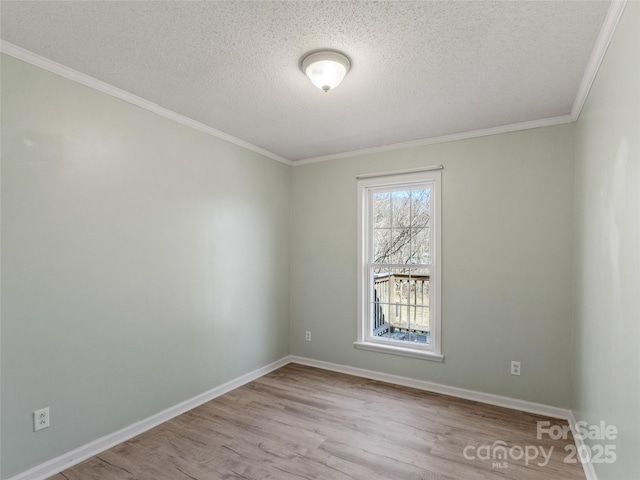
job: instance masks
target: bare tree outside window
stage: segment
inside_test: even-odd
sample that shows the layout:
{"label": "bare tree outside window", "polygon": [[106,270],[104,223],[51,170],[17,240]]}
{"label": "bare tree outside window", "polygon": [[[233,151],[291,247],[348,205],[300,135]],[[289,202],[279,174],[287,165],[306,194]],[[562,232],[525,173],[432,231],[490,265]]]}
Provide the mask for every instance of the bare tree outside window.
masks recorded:
{"label": "bare tree outside window", "polygon": [[429,263],[430,237],[430,212],[431,190],[427,189],[375,193],[373,210],[374,218],[374,264],[386,264],[405,265]]}
{"label": "bare tree outside window", "polygon": [[373,193],[373,236],[374,316],[373,335],[413,342],[429,343],[429,333],[430,278],[428,266],[430,262],[430,236],[431,189],[422,187],[414,189],[393,190]]}

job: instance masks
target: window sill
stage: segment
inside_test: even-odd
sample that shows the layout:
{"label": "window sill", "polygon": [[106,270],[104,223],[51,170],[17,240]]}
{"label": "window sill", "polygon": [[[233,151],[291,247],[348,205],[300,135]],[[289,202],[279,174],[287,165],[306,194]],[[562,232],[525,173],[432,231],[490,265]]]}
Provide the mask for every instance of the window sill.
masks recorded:
{"label": "window sill", "polygon": [[421,351],[416,349],[406,348],[395,346],[369,342],[354,342],[354,346],[358,349],[377,352],[397,355],[426,360],[444,363],[444,355],[428,351]]}

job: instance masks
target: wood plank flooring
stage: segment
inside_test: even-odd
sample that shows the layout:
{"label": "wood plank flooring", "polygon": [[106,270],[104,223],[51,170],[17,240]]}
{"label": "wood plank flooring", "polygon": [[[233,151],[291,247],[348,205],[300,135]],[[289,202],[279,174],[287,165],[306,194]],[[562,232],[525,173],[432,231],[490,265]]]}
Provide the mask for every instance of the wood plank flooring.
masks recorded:
{"label": "wood plank flooring", "polygon": [[[573,439],[554,441],[547,436],[536,439],[536,422],[548,420],[553,425],[567,425],[559,420],[294,364],[290,364],[98,455],[51,478],[55,480],[148,480],[283,479],[444,480],[479,479],[556,480],[585,479],[580,463],[564,463],[566,445],[573,445]],[[479,459],[494,452],[495,442],[502,442],[513,454],[504,459]],[[531,457],[535,446],[539,457],[526,462],[517,447],[528,448]],[[542,466],[541,446],[546,453],[552,450],[548,464]]]}

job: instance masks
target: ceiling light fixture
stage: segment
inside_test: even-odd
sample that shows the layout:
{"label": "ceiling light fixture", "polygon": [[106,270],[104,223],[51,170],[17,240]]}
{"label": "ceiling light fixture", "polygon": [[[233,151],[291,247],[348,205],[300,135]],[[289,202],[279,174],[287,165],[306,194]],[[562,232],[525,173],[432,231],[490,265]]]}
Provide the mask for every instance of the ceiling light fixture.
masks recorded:
{"label": "ceiling light fixture", "polygon": [[347,73],[350,69],[350,61],[346,56],[338,52],[330,51],[319,51],[307,55],[302,61],[302,70],[309,78],[311,82],[326,93],[340,84]]}

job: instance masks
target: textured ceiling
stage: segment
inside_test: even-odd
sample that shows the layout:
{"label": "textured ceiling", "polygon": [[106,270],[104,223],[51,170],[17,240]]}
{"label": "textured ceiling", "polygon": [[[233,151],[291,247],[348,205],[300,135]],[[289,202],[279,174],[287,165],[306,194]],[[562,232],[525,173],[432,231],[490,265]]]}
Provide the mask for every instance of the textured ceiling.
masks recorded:
{"label": "textured ceiling", "polygon": [[[569,114],[610,3],[606,1],[533,1],[305,2],[240,1],[176,2],[3,1],[0,5],[2,39],[293,161],[405,142],[409,142]],[[321,48],[338,49],[351,58],[353,68],[340,86],[326,95],[312,85],[300,70],[300,60],[307,52]]]}

